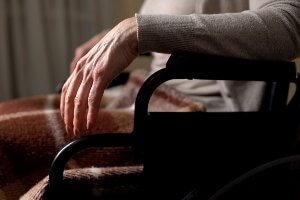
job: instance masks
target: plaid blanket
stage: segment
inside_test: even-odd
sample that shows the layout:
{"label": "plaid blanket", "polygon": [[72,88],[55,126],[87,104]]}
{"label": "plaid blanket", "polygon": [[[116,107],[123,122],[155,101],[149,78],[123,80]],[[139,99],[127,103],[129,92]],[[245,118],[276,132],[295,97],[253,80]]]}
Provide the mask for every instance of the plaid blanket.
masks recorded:
{"label": "plaid blanket", "polygon": [[[64,125],[59,112],[59,95],[55,94],[50,95],[26,98],[8,101],[0,104],[0,157],[1,161],[0,168],[0,200],[10,200],[17,199],[45,177],[48,173],[52,161],[56,153],[65,145],[76,138],[66,134],[64,129]],[[132,74],[118,97],[113,99],[104,96],[98,116],[98,122],[96,127],[92,130],[88,132],[82,132],[80,136],[98,133],[108,134],[119,133],[130,134],[133,127],[133,107],[136,95],[140,87],[147,75],[145,72],[140,71]],[[132,152],[130,148],[108,148],[102,149],[99,148],[87,150],[73,157],[67,165],[67,169],[75,168],[102,167],[124,166],[128,167],[136,165],[133,160]],[[153,111],[205,111],[204,105],[193,101],[188,97],[172,88],[164,84],[156,90],[151,99],[149,109]]]}

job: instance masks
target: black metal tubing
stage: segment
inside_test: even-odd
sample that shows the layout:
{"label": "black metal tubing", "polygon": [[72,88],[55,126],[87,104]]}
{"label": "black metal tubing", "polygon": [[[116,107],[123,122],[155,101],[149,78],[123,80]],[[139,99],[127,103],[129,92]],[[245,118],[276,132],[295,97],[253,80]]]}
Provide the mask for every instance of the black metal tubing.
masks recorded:
{"label": "black metal tubing", "polygon": [[172,73],[177,76],[172,78],[189,79],[197,79],[220,80],[230,80],[253,81],[260,81],[273,82],[286,81],[288,82],[295,81],[297,74],[295,64],[294,62],[280,61],[258,60],[252,60],[246,59],[217,56],[199,54],[183,53],[176,53],[171,55],[170,59],[168,60],[167,65],[168,70],[173,72]]}
{"label": "black metal tubing", "polygon": [[167,68],[165,68],[158,71],[153,74],[144,82],[137,95],[135,103],[134,124],[134,133],[135,135],[138,131],[139,133],[139,137],[142,133],[145,121],[145,117],[147,117],[148,113],[148,105],[151,97],[156,88],[163,83],[169,80],[174,79],[173,74],[170,74]]}
{"label": "black metal tubing", "polygon": [[103,134],[98,134],[89,136],[81,137],[80,139],[73,141],[65,146],[65,147],[61,149],[54,159],[52,163],[49,175],[49,186],[52,191],[57,191],[61,186],[63,182],[63,173],[65,165],[72,156],[76,153],[88,148],[95,147],[109,147],[128,146],[132,146],[133,142],[134,142],[134,138],[132,134],[105,134],[101,133]]}

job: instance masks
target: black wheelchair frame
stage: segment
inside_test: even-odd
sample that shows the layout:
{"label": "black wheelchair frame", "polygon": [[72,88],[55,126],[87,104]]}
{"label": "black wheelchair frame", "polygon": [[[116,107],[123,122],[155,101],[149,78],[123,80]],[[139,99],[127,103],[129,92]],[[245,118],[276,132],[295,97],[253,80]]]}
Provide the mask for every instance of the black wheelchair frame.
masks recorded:
{"label": "black wheelchair frame", "polygon": [[[182,199],[192,191],[196,190],[199,198],[212,200],[224,199],[237,190],[242,183],[265,171],[279,169],[293,161],[300,161],[298,137],[300,90],[300,82],[295,63],[282,61],[262,61],[206,55],[183,53],[176,53],[171,56],[165,68],[155,73],[146,80],[138,93],[135,104],[134,127],[132,134],[99,134],[83,137],[68,144],[59,152],[53,161],[49,175],[49,190],[53,194],[58,193],[63,186],[63,173],[65,164],[74,154],[84,149],[92,147],[107,147],[130,146],[134,148],[137,160],[144,164],[144,178],[145,196],[150,199]],[[182,113],[162,112],[154,113],[148,112],[148,104],[151,96],[156,88],[161,84],[172,79],[199,79],[253,81],[263,81],[268,83],[263,105],[259,112],[224,112],[212,113],[200,112]],[[294,83],[297,87],[292,100],[287,104],[288,91],[290,83]]]}

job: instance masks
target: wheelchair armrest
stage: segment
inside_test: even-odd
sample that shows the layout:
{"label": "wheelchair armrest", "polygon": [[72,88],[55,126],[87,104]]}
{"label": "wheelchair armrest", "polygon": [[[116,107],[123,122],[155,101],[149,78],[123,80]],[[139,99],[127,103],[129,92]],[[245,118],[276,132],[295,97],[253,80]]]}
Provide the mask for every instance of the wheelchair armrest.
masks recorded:
{"label": "wheelchair armrest", "polygon": [[297,100],[300,99],[299,82],[296,66],[294,62],[280,61],[254,60],[209,55],[190,53],[173,53],[166,64],[166,68],[160,70],[149,77],[142,86],[136,98],[134,120],[135,118],[134,129],[139,131],[143,126],[144,119],[147,115],[148,111],[148,104],[152,95],[152,94],[159,85],[169,80],[176,79],[197,79],[220,80],[256,81],[275,82],[280,82],[287,86],[291,81],[297,84],[297,90],[290,107],[295,108],[298,103]]}
{"label": "wheelchair armrest", "polygon": [[51,194],[55,194],[57,192],[52,192],[59,190],[63,183],[63,173],[65,165],[74,154],[88,148],[95,147],[117,147],[132,146],[134,142],[134,138],[132,134],[98,134],[96,135],[85,136],[68,144],[63,148],[59,152],[53,160],[49,174],[49,187],[51,191]]}
{"label": "wheelchair armrest", "polygon": [[289,81],[287,82],[295,81],[297,75],[296,70],[295,63],[292,62],[282,61],[254,60],[216,56],[199,54],[189,53],[173,53],[167,63],[167,70],[171,73],[175,75],[173,78],[186,79],[197,79],[220,80],[233,80],[266,81]]}

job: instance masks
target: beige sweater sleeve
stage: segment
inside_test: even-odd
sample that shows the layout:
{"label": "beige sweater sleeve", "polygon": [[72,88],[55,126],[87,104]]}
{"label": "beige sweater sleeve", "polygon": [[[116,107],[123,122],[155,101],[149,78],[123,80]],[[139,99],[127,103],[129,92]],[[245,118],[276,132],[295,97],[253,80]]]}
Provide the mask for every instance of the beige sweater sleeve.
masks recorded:
{"label": "beige sweater sleeve", "polygon": [[218,14],[206,15],[202,14],[182,15],[136,15],[138,26],[138,33],[139,49],[140,53],[151,52],[170,53],[178,51],[184,51],[220,55],[236,57],[260,59],[275,59],[290,60],[300,55],[300,0],[273,0],[254,10],[238,13]]}

